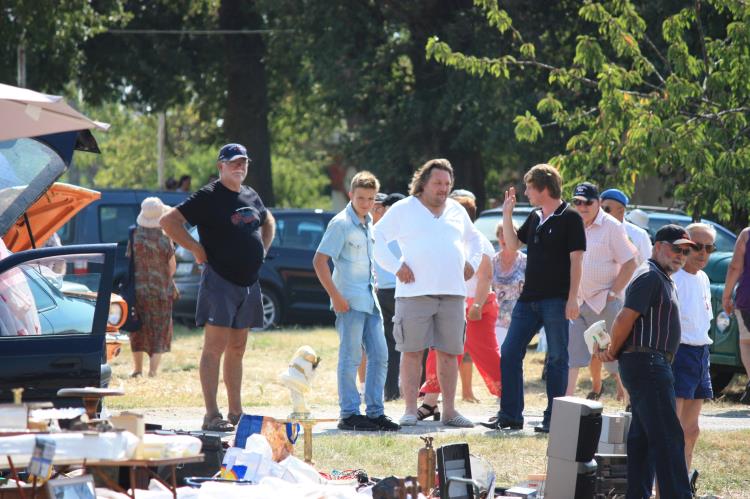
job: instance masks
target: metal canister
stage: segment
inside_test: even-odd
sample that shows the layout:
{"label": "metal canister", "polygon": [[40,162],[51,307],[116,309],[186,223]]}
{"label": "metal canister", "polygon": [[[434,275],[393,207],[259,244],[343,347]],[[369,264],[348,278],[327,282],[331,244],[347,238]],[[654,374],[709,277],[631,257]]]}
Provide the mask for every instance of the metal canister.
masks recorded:
{"label": "metal canister", "polygon": [[425,443],[425,447],[420,449],[418,453],[418,482],[424,495],[429,496],[435,487],[436,463],[436,453],[432,446],[433,437],[420,437]]}

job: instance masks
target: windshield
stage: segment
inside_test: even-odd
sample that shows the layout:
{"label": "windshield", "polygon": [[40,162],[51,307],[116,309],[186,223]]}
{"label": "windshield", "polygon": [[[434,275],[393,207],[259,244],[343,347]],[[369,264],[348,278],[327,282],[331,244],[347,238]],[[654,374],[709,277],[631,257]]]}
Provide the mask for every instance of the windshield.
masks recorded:
{"label": "windshield", "polygon": [[33,139],[25,138],[0,142],[0,235],[4,235],[12,225],[49,187],[66,169],[64,162],[56,152],[46,145]]}

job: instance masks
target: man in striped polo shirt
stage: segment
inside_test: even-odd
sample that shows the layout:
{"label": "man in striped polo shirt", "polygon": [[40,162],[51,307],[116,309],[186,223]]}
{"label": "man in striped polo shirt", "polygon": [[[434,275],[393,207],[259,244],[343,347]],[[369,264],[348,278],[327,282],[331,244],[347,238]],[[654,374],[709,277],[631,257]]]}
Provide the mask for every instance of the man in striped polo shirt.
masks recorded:
{"label": "man in striped polo shirt", "polygon": [[679,499],[692,497],[684,455],[684,435],[675,408],[674,378],[671,364],[680,342],[681,333],[676,288],[670,276],[682,268],[690,251],[695,245],[683,227],[670,224],[664,226],[656,233],[652,256],[643,272],[635,278],[627,288],[624,307],[616,317],[612,327],[610,344],[606,350],[597,354],[604,363],[618,359],[621,378],[631,397],[632,417],[627,443],[628,462],[627,467],[628,490],[626,497],[630,499],[651,497],[655,471],[662,497]]}

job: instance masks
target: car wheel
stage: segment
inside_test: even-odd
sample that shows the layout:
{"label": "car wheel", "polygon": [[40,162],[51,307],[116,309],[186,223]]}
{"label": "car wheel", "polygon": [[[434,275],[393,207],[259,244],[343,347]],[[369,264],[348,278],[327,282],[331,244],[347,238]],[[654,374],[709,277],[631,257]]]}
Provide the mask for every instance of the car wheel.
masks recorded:
{"label": "car wheel", "polygon": [[734,376],[734,372],[721,369],[711,364],[710,369],[711,380],[714,396],[714,398],[718,398],[723,390],[728,386]]}
{"label": "car wheel", "polygon": [[273,291],[262,288],[261,292],[263,316],[263,329],[265,330],[273,327],[279,324],[281,319],[281,308],[279,299]]}

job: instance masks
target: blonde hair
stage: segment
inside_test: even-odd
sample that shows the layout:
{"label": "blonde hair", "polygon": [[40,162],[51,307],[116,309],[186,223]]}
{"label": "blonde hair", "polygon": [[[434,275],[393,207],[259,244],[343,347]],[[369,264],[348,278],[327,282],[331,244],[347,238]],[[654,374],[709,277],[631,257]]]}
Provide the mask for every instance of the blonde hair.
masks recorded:
{"label": "blonde hair", "polygon": [[377,192],[380,188],[380,184],[376,176],[367,170],[363,170],[354,175],[351,181],[350,186],[350,192],[354,192],[356,188],[373,189]]}
{"label": "blonde hair", "polygon": [[546,188],[550,196],[554,199],[560,199],[562,195],[562,178],[559,172],[554,166],[547,164],[537,164],[528,171],[524,176],[524,183],[530,184],[537,190],[541,192]]}
{"label": "blonde hair", "polygon": [[413,175],[409,188],[409,194],[415,196],[422,193],[427,182],[428,182],[432,172],[435,169],[447,171],[450,175],[452,186],[454,179],[453,169],[450,163],[447,159],[440,158],[430,160],[420,167]]}

